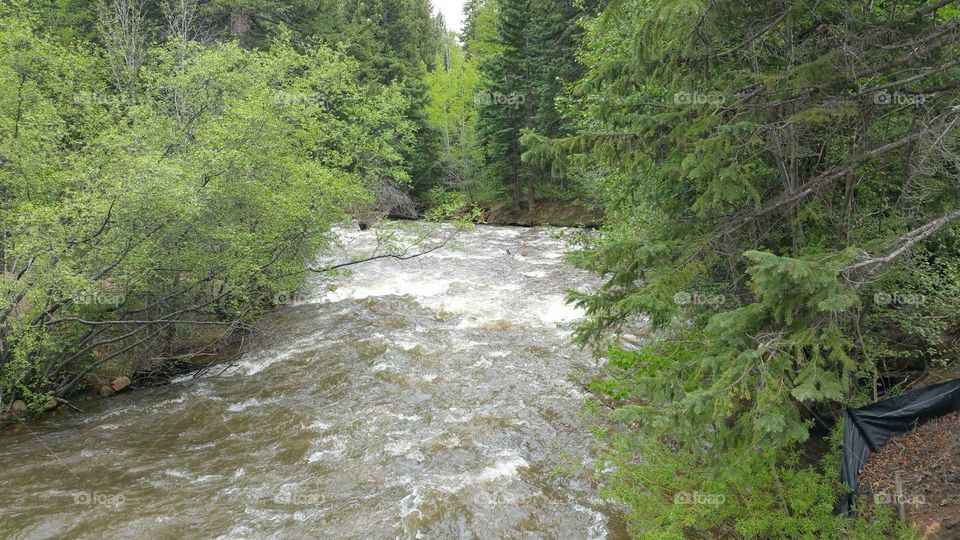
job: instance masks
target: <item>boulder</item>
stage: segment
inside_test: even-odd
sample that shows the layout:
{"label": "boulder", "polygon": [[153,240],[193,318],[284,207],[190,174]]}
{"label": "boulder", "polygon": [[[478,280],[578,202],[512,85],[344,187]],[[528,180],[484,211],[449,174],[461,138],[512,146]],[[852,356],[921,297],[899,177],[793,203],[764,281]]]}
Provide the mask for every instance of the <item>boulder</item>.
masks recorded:
{"label": "boulder", "polygon": [[500,319],[494,321],[483,323],[480,327],[484,329],[495,330],[505,330],[509,329],[514,326],[511,321],[507,320]]}
{"label": "boulder", "polygon": [[109,385],[104,385],[99,388],[99,393],[101,396],[106,398],[115,395],[115,390]]}
{"label": "boulder", "polygon": [[22,415],[28,411],[28,406],[23,400],[17,400],[12,403],[10,411],[17,415]]}
{"label": "boulder", "polygon": [[131,385],[131,380],[125,376],[121,376],[114,380],[110,385],[112,389],[116,392],[120,392],[124,390]]}

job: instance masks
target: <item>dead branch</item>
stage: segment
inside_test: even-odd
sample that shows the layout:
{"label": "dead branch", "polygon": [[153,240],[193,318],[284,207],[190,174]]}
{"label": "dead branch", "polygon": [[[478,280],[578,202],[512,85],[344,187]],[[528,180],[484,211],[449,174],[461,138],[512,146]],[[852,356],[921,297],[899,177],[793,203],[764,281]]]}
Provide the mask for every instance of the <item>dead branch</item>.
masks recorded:
{"label": "dead branch", "polygon": [[847,266],[842,272],[848,274],[855,271],[866,268],[873,270],[884,264],[891,262],[907,251],[912,247],[932,235],[954,220],[960,217],[960,209],[957,209],[935,220],[915,229],[900,237],[897,240],[898,247],[884,257],[873,257]]}
{"label": "dead branch", "polygon": [[451,233],[444,238],[439,244],[428,247],[423,246],[420,250],[412,253],[410,251],[414,248],[423,244],[427,238],[427,235],[407,247],[402,251],[398,253],[391,253],[377,254],[375,249],[374,255],[364,258],[352,261],[336,264],[322,268],[316,268],[308,267],[309,271],[315,273],[326,273],[343,268],[383,259],[392,259],[402,261],[408,260],[423,256],[441,249],[449,244],[462,230],[459,226]]}

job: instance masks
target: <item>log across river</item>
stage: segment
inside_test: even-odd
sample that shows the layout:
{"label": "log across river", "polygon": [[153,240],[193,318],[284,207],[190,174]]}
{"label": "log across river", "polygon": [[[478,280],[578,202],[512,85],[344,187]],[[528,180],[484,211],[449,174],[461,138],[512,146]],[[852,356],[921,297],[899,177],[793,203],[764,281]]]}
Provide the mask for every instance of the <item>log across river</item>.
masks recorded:
{"label": "log across river", "polygon": [[[580,412],[584,396],[567,377],[574,370],[596,369],[592,355],[569,344],[573,324],[582,314],[564,302],[564,290],[592,285],[595,278],[563,261],[564,246],[549,229],[481,226],[458,237],[461,245],[407,261],[381,260],[359,265],[348,275],[313,280],[293,303],[264,320],[262,341],[223,374],[178,379],[169,385],[81,403],[86,413],[64,411],[0,435],[0,538],[613,538],[621,536],[619,522],[599,500],[587,470],[592,467],[591,436]],[[340,233],[350,256],[365,253],[375,245],[374,231]]]}

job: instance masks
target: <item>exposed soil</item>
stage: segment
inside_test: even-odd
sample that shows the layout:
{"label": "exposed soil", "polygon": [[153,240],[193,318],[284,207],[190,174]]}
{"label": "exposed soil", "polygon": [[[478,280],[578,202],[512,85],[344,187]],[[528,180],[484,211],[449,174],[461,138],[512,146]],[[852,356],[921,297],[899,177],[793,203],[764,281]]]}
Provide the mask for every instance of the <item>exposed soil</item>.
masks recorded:
{"label": "exposed soil", "polygon": [[579,227],[598,228],[602,221],[602,217],[597,210],[590,209],[575,201],[560,201],[543,199],[538,201],[534,210],[518,210],[505,203],[496,203],[485,209],[483,213],[484,220],[487,224],[496,225]]}
{"label": "exposed soil", "polygon": [[905,507],[907,521],[919,530],[925,539],[960,539],[960,410],[926,423],[909,432],[893,438],[878,452],[872,455],[859,479],[860,493],[865,497],[867,504],[895,504],[897,500],[895,473],[900,472],[902,483],[902,498]]}

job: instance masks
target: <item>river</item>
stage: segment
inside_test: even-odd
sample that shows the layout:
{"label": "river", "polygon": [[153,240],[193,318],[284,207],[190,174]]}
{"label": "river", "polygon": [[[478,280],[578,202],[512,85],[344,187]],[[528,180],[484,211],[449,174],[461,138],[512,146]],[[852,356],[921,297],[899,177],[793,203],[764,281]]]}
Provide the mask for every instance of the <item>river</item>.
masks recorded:
{"label": "river", "polygon": [[[569,344],[573,324],[582,314],[562,301],[566,289],[592,286],[594,278],[563,261],[564,245],[550,229],[481,226],[460,235],[458,245],[407,261],[384,259],[363,264],[336,278],[314,278],[292,303],[259,323],[263,334],[233,368],[200,377],[181,377],[168,386],[130,391],[108,400],[92,399],[78,403],[87,413],[61,411],[0,434],[0,538],[621,538],[619,519],[598,500],[592,476],[591,436],[580,412],[584,395],[569,379],[570,372],[597,368],[590,354]],[[347,255],[367,253],[375,245],[374,232],[341,231]]]}

